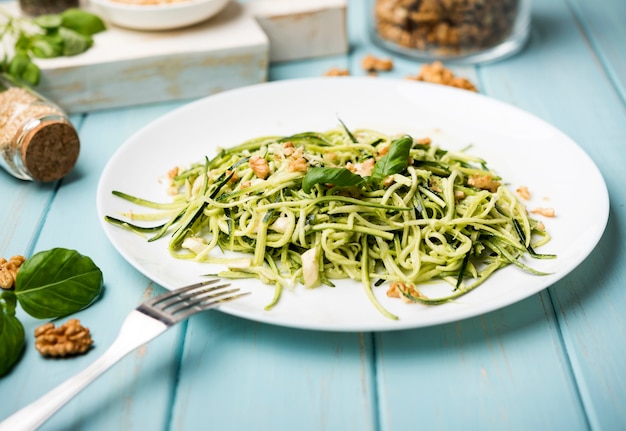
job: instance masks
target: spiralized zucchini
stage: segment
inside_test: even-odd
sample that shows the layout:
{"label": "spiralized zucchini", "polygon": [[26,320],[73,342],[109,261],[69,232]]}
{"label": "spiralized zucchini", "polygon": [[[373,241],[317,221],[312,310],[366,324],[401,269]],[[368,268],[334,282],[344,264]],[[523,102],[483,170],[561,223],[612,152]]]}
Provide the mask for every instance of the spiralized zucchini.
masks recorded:
{"label": "spiralized zucchini", "polygon": [[[452,300],[476,288],[498,269],[511,264],[536,274],[544,274],[523,264],[519,258],[525,254],[537,258],[551,258],[556,256],[536,253],[534,248],[547,243],[550,237],[541,224],[529,217],[525,207],[483,160],[464,153],[443,150],[426,139],[417,140],[409,136],[394,137],[371,130],[350,131],[344,126],[321,133],[303,133],[286,137],[261,137],[222,151],[214,158],[174,172],[170,187],[176,192],[173,202],[165,204],[151,202],[114,190],[117,196],[158,211],[144,214],[128,213],[125,217],[134,220],[167,220],[162,225],[145,228],[117,218],[107,217],[110,222],[142,234],[152,233],[149,242],[170,234],[169,247],[174,257],[226,265],[226,269],[216,275],[228,278],[257,278],[276,287],[276,294],[268,309],[278,301],[283,288],[292,288],[300,282],[310,289],[321,284],[333,285],[332,280],[348,278],[362,282],[367,295],[379,311],[390,318],[397,318],[381,306],[373,294],[374,287],[388,282],[388,295],[432,305]],[[440,297],[428,297],[420,292],[419,285],[433,280],[443,280],[450,284],[450,293]],[[241,252],[234,257],[226,257],[224,251]]]}

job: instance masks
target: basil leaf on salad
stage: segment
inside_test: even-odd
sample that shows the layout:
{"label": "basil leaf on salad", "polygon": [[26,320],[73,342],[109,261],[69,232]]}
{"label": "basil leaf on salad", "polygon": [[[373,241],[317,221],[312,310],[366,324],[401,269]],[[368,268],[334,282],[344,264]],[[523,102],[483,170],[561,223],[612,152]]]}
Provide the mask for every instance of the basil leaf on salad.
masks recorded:
{"label": "basil leaf on salad", "polygon": [[409,153],[413,143],[413,139],[409,136],[404,136],[404,137],[394,140],[390,145],[388,153],[379,159],[376,163],[369,181],[374,184],[379,184],[385,177],[402,172],[408,167],[409,159]]}
{"label": "basil leaf on salad", "polygon": [[48,319],[66,316],[86,308],[100,296],[103,286],[103,276],[101,271],[89,257],[81,255],[78,251],[61,248],[56,248],[38,253],[25,261],[17,274],[15,286],[15,294],[20,305],[29,315],[41,319]]}
{"label": "basil leaf on salad", "polygon": [[302,183],[303,192],[309,193],[312,187],[317,184],[331,184],[334,186],[343,187],[356,186],[361,185],[365,182],[364,178],[357,174],[352,173],[351,171],[345,168],[327,167],[315,167],[310,169],[304,177]]}

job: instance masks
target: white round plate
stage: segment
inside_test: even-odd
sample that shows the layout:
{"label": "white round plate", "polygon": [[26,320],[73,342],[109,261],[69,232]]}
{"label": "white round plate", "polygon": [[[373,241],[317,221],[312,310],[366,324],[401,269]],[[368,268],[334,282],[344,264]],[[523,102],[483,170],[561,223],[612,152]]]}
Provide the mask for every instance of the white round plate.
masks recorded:
{"label": "white round plate", "polygon": [[135,4],[128,2],[109,0],[89,0],[105,20],[121,27],[136,30],[152,31],[157,30],[171,30],[185,27],[205,21],[217,14],[227,5],[230,0],[182,0],[169,3],[150,5]]}
{"label": "white round plate", "polygon": [[[285,290],[279,303],[269,311],[264,309],[274,295],[274,288],[255,280],[236,280],[232,283],[252,292],[248,297],[220,306],[221,311],[248,319],[291,327],[338,331],[378,331],[422,327],[476,316],[514,303],[536,293],[558,281],[583,261],[595,247],[605,229],[609,207],[607,188],[599,171],[585,152],[563,133],[541,120],[514,107],[475,93],[442,86],[404,80],[341,77],[281,81],[251,86],[218,94],[192,103],[163,116],[134,135],[118,149],[102,173],[97,192],[98,213],[105,233],[119,253],[138,270],[162,286],[171,289],[200,280],[202,274],[214,273],[225,268],[172,258],[167,251],[168,238],[149,243],[143,238],[104,221],[105,215],[116,216],[131,209],[142,211],[110,193],[114,190],[157,201],[168,201],[168,196],[159,181],[173,166],[190,164],[216,155],[217,149],[236,145],[250,138],[267,135],[287,135],[307,131],[322,131],[339,127],[338,117],[351,129],[369,128],[392,133],[410,133],[415,137],[429,136],[444,149],[460,149],[471,145],[470,153],[481,157],[513,188],[527,186],[532,195],[527,208],[550,207],[556,210],[555,218],[541,218],[553,239],[537,251],[559,255],[555,260],[527,260],[532,267],[552,274],[545,276],[531,275],[514,266],[501,269],[474,291],[452,302],[435,306],[412,305],[385,296],[386,285],[374,288],[375,294],[385,308],[399,317],[397,321],[382,316],[368,300],[359,281],[338,281],[335,288],[324,286],[310,290],[298,285],[293,291]],[[585,196],[584,210],[579,196]],[[580,172],[584,172],[584,181],[580,181]]]}

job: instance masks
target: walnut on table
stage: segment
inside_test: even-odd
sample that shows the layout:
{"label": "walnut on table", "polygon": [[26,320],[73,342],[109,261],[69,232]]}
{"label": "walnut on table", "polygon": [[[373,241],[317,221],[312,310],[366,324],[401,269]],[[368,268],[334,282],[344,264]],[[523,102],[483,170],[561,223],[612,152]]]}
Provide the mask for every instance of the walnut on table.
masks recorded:
{"label": "walnut on table", "polygon": [[93,343],[89,329],[81,325],[79,319],[71,319],[60,326],[55,328],[53,323],[47,323],[36,328],[34,333],[35,337],[35,347],[42,355],[52,357],[63,357],[81,354],[87,352]]}
{"label": "walnut on table", "polygon": [[26,259],[21,255],[12,256],[8,261],[4,258],[0,258],[0,288],[7,290],[9,290],[13,288],[15,284],[16,278],[20,267]]}
{"label": "walnut on table", "polygon": [[343,69],[335,67],[333,67],[324,73],[324,76],[349,76],[350,74],[348,69]]}
{"label": "walnut on table", "polygon": [[455,76],[451,70],[447,68],[439,61],[435,61],[434,63],[423,65],[418,75],[416,76],[409,76],[408,79],[444,85],[450,86],[467,90],[477,92],[477,88],[469,80],[465,78]]}
{"label": "walnut on table", "polygon": [[363,58],[361,62],[361,66],[364,70],[369,72],[384,71],[389,71],[393,69],[393,60],[389,58],[379,58],[369,54]]}

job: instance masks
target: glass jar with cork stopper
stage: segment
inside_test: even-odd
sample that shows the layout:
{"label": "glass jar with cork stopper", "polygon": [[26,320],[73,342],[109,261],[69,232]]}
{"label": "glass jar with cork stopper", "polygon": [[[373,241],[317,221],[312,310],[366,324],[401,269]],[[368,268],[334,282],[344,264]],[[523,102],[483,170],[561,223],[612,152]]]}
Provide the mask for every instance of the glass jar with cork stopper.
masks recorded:
{"label": "glass jar with cork stopper", "polygon": [[0,164],[7,172],[20,179],[45,182],[57,180],[69,173],[78,159],[80,144],[78,134],[62,109],[27,86],[7,75],[1,74],[0,81]]}

